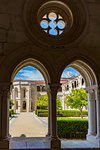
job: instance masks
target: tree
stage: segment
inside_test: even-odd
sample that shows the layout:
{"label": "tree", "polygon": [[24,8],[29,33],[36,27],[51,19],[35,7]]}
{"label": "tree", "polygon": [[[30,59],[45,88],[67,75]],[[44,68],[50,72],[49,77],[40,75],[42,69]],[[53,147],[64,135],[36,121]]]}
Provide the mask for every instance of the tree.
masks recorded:
{"label": "tree", "polygon": [[66,105],[72,107],[70,108],[74,109],[72,108],[79,109],[81,113],[81,117],[82,117],[82,113],[83,107],[88,105],[88,101],[87,94],[85,91],[85,89],[84,91],[81,87],[80,89],[72,89],[70,94],[68,95],[66,95],[66,100],[64,101]]}
{"label": "tree", "polygon": [[9,99],[9,108],[12,109],[12,107],[14,104],[12,99]]}
{"label": "tree", "polygon": [[[48,98],[47,94],[45,95],[41,95],[41,96],[37,98],[37,104],[35,104],[39,107],[41,108],[39,109],[47,109],[48,107]],[[56,104],[57,110],[60,109],[62,109],[61,102],[61,101],[58,97],[56,100]]]}
{"label": "tree", "polygon": [[58,97],[56,100],[56,106],[57,110],[62,109],[61,101]]}
{"label": "tree", "polygon": [[39,109],[47,109],[48,105],[48,96],[46,95],[41,95],[41,96],[37,98],[37,104],[35,104],[39,107],[41,108]]}

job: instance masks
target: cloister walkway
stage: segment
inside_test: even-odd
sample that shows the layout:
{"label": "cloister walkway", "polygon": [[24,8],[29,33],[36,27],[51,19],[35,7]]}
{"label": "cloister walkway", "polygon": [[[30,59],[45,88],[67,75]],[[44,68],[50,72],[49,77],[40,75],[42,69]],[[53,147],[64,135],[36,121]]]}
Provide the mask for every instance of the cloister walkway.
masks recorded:
{"label": "cloister walkway", "polygon": [[18,137],[22,136],[31,137],[45,137],[47,133],[47,127],[45,127],[38,121],[37,120],[33,115],[33,113],[29,112],[21,112],[23,113],[19,113],[21,114],[15,117],[17,118],[14,119],[10,125],[9,130],[10,135],[13,137]]}

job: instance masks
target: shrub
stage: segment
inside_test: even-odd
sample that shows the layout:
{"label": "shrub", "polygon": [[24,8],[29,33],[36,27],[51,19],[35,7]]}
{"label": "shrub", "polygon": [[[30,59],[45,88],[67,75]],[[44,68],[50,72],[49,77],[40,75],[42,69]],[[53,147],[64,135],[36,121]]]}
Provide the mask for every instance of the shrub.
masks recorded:
{"label": "shrub", "polygon": [[14,109],[9,109],[9,116],[13,115],[14,113],[15,115]]}
{"label": "shrub", "polygon": [[[79,110],[57,110],[57,116],[62,117],[80,117],[81,114]],[[44,110],[39,109],[35,110],[35,114],[42,117],[47,117],[48,115],[48,110]],[[88,116],[88,111],[87,110],[83,110],[83,116]]]}
{"label": "shrub", "polygon": [[[62,117],[80,117],[81,116],[81,112],[78,110],[58,110],[57,112],[57,116]],[[83,110],[82,114],[84,115],[82,116],[88,116],[88,110]]]}
{"label": "shrub", "polygon": [[80,138],[82,133],[83,134],[86,136],[88,129],[88,119],[75,118],[71,119],[73,118],[57,118],[57,126],[58,136],[61,138],[65,138],[63,137],[70,138],[71,138],[73,134],[75,134],[79,135]]}
{"label": "shrub", "polygon": [[35,109],[35,114],[40,117],[48,117],[48,110],[43,110],[37,109],[36,111]]}

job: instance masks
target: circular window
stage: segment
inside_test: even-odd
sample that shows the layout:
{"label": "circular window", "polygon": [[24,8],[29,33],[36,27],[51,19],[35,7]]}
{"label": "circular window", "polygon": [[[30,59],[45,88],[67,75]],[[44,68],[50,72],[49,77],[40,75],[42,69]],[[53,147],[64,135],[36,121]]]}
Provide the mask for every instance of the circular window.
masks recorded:
{"label": "circular window", "polygon": [[46,14],[42,17],[42,19],[40,23],[41,28],[42,27],[45,32],[51,35],[55,35],[56,36],[62,34],[65,28],[65,22],[63,18],[60,14],[56,14],[55,12],[51,12]]}
{"label": "circular window", "polygon": [[[39,24],[42,29],[42,31],[43,31],[49,35],[51,35],[57,37],[63,33],[65,33],[69,31],[73,24],[73,15],[70,9],[67,5],[63,5],[63,4],[59,2],[55,2],[51,1],[52,2],[48,2],[41,6],[38,11],[37,16],[38,20],[37,18]],[[59,7],[63,6],[62,7],[62,8]]]}
{"label": "circular window", "polygon": [[49,48],[57,49],[61,49],[67,47],[71,44],[75,44],[79,41],[80,41],[82,37],[86,34],[86,30],[88,26],[87,20],[88,21],[89,20],[88,17],[88,13],[84,3],[83,0],[80,0],[80,2],[75,0],[67,0],[63,2],[64,1],[52,0],[49,1],[45,0],[39,1],[36,2],[32,0],[30,0],[26,3],[25,7],[26,6],[24,10],[25,14],[25,23],[27,32],[25,32],[29,39],[36,44],[41,47],[41,46]]}

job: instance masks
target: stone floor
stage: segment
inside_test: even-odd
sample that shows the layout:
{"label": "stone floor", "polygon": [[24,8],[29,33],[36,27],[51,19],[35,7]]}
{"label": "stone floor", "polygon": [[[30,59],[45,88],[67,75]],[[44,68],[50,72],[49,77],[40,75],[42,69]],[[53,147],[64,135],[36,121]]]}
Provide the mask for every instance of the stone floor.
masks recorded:
{"label": "stone floor", "polygon": [[47,127],[44,127],[34,116],[33,118],[33,113],[27,113],[23,112],[25,113],[20,113],[20,115],[16,115],[10,122],[12,123],[10,123],[9,132],[12,137],[19,137],[23,135],[24,133],[24,136],[29,137],[45,137],[45,136],[47,133]]}
{"label": "stone floor", "polygon": [[[10,149],[29,149],[36,148],[41,149],[50,148],[50,146],[47,141],[45,137],[45,136],[47,133],[47,119],[41,118],[39,118],[32,113],[22,113],[19,115],[15,115],[10,121],[10,130],[9,130],[12,137],[11,136],[10,143]],[[97,147],[93,144],[88,142],[89,141],[83,140],[61,140],[61,148],[95,148]]]}

